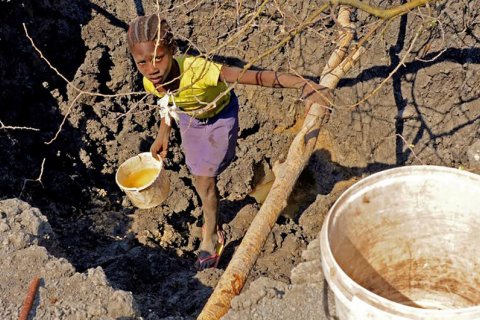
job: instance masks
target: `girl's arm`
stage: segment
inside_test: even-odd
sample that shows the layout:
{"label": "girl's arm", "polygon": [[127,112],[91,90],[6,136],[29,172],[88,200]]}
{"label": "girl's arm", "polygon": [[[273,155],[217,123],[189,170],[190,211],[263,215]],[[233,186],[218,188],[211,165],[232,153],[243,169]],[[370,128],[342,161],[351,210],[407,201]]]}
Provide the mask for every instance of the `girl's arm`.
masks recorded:
{"label": "girl's arm", "polygon": [[171,131],[171,127],[166,124],[165,119],[166,118],[162,118],[161,121],[160,127],[158,131],[157,136],[151,146],[150,149],[152,156],[158,160],[158,155],[159,156],[163,159],[167,157],[167,153],[168,149],[170,132]]}
{"label": "girl's arm", "polygon": [[240,84],[257,85],[265,87],[280,88],[294,88],[301,89],[301,99],[305,99],[308,101],[307,105],[310,106],[310,104],[315,102],[324,105],[328,105],[328,101],[331,101],[331,90],[310,80],[291,74],[272,71],[260,71],[246,70],[242,76],[243,69],[237,67],[223,66],[220,73],[220,80],[229,83],[236,82]]}
{"label": "girl's arm", "polygon": [[223,66],[220,73],[220,80],[230,83],[237,82],[240,84],[257,85],[266,87],[281,88],[301,88],[308,80],[302,78],[292,74],[272,71],[260,71],[246,70],[242,76],[243,69],[237,67]]}

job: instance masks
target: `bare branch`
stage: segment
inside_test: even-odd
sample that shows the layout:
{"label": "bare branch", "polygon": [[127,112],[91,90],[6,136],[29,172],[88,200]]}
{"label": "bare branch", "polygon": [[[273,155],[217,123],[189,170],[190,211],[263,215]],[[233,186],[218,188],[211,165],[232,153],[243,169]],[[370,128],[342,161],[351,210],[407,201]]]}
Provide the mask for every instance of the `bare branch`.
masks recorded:
{"label": "bare branch", "polygon": [[28,182],[39,182],[42,186],[43,188],[43,184],[41,179],[44,171],[44,166],[46,158],[43,158],[39,175],[36,179],[25,179],[20,193],[18,197],[19,198],[23,197],[22,196],[27,183]]}
{"label": "bare branch", "polygon": [[0,130],[23,130],[36,131],[40,131],[40,129],[36,128],[20,126],[6,126],[1,120],[0,122]]}
{"label": "bare branch", "polygon": [[54,67],[38,48],[29,34],[25,23],[22,23],[26,36],[30,40],[31,44],[35,51],[39,54],[41,59],[44,60],[51,69],[70,86],[78,92],[92,96],[107,97],[107,98],[123,96],[146,94],[146,92],[134,92],[114,94],[105,94],[88,92],[81,89],[77,87],[70,81],[61,73],[60,73],[56,67]]}
{"label": "bare branch", "polygon": [[414,145],[407,142],[405,138],[400,134],[396,134],[404,143],[409,149],[417,160],[423,165],[425,165],[425,164],[417,155],[414,151],[414,149],[413,151]]}
{"label": "bare branch", "polygon": [[393,76],[400,68],[401,67],[405,65],[405,62],[408,57],[413,49],[414,46],[418,38],[422,32],[425,26],[421,25],[415,34],[414,38],[411,42],[409,47],[402,58],[398,64],[380,84],[371,92],[361,99],[361,100],[354,104],[343,106],[336,106],[339,108],[354,108],[360,105],[369,99],[373,96],[378,93],[378,92]]}
{"label": "bare branch", "polygon": [[439,1],[437,0],[413,0],[401,5],[392,8],[386,9],[371,6],[362,1],[358,0],[331,0],[330,3],[337,5],[346,5],[351,6],[366,12],[372,15],[385,20],[389,19],[405,14],[414,9],[418,7],[423,6],[429,3]]}

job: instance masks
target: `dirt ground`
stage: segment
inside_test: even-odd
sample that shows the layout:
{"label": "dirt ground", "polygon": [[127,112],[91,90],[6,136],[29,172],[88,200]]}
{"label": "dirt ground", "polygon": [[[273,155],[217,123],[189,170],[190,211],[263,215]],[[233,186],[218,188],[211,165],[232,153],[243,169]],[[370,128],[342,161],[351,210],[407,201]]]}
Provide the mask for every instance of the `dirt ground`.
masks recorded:
{"label": "dirt ground", "polygon": [[[127,51],[125,34],[128,22],[138,14],[156,12],[155,1],[0,1],[0,147],[0,255],[0,319],[17,319],[29,282],[38,275],[42,280],[32,313],[34,319],[190,319],[198,316],[261,204],[251,195],[265,183],[274,162],[284,158],[305,111],[296,90],[238,86],[234,88],[240,100],[240,133],[234,161],[219,178],[220,208],[228,246],[218,269],[196,272],[193,267],[200,234],[201,208],[181,151],[179,130],[173,130],[166,169],[172,185],[169,198],[159,206],[148,210],[135,209],[115,183],[114,175],[119,165],[130,157],[148,150],[158,129],[159,117],[153,98],[142,95],[141,80]],[[368,52],[335,90],[334,109],[328,123],[323,127],[313,156],[303,172],[285,209],[272,231],[241,295],[233,300],[227,319],[334,318],[334,307],[321,272],[317,236],[327,211],[344,190],[364,176],[389,168],[414,164],[441,165],[480,173],[480,0],[464,2],[441,1],[430,7],[430,16],[414,11],[390,22],[379,36],[366,43]],[[287,33],[320,6],[321,0],[285,0],[269,2],[250,28],[238,37],[231,37],[248,22],[259,3],[255,1],[168,1],[160,1],[162,12],[174,28],[180,51],[193,54],[213,52],[212,59],[241,67],[281,41]],[[271,55],[256,61],[254,68],[293,72],[317,80],[334,47],[336,28],[332,15],[327,15]],[[351,15],[361,37],[374,20],[361,11]],[[355,107],[351,106],[380,86],[401,62],[401,66],[375,94]],[[52,65],[42,59],[26,35],[24,25],[34,43]],[[414,44],[410,46],[422,22],[426,26]],[[381,6],[397,5],[397,1],[372,1]]]}

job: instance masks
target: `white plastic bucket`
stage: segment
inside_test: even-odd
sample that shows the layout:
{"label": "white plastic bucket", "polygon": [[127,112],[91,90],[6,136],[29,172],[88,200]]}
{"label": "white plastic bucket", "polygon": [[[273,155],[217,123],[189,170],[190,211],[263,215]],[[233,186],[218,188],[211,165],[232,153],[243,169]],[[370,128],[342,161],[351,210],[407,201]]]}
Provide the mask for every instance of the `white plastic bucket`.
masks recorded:
{"label": "white plastic bucket", "polygon": [[[120,165],[116,173],[116,183],[126,194],[134,206],[142,209],[146,209],[154,207],[162,203],[168,196],[170,190],[168,177],[163,167],[163,162],[152,157],[151,152],[146,152],[130,158]],[[139,176],[139,174],[144,176]]]}
{"label": "white plastic bucket", "polygon": [[321,256],[324,275],[335,296],[337,315],[340,320],[389,319],[406,319],[453,320],[480,319],[480,175],[450,168],[435,166],[408,166],[388,170],[374,174],[356,183],[340,196],[326,217],[321,232]]}

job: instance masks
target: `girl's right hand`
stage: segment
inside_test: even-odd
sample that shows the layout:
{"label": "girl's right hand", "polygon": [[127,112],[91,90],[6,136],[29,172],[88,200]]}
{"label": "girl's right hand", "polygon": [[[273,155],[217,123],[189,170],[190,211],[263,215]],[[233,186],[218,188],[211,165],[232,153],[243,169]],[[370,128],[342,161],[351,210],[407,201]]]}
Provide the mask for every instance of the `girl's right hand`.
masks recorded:
{"label": "girl's right hand", "polygon": [[165,142],[164,139],[157,140],[159,139],[155,139],[150,148],[150,151],[152,155],[155,159],[160,160],[159,155],[162,159],[166,158],[167,154],[168,144],[168,140],[167,138]]}
{"label": "girl's right hand", "polygon": [[322,108],[318,110],[324,115],[329,115],[329,106],[333,99],[333,91],[330,89],[319,84],[312,82],[307,82],[303,87],[301,91],[301,100],[303,100],[306,106],[305,111],[305,116],[309,113],[311,106],[315,103],[319,104]]}
{"label": "girl's right hand", "polygon": [[160,160],[159,156],[163,159],[165,159],[167,155],[168,147],[169,143],[169,139],[171,127],[166,125],[164,122],[164,119],[162,119],[161,125],[156,138],[152,144],[150,148],[150,151],[152,155],[155,159]]}

